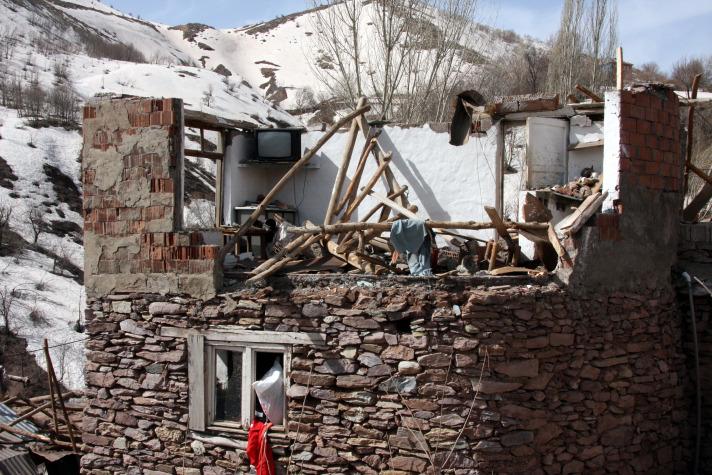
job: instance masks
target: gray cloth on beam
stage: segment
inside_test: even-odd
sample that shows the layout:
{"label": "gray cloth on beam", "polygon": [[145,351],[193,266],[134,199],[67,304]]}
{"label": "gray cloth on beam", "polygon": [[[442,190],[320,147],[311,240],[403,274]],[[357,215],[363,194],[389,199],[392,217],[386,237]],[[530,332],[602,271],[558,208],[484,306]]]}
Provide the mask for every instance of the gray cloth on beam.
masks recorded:
{"label": "gray cloth on beam", "polygon": [[430,234],[423,220],[415,219],[396,220],[392,225],[390,240],[394,248],[400,253],[405,255],[408,263],[411,275],[418,276],[427,276],[432,275],[430,262],[431,256],[431,243]]}

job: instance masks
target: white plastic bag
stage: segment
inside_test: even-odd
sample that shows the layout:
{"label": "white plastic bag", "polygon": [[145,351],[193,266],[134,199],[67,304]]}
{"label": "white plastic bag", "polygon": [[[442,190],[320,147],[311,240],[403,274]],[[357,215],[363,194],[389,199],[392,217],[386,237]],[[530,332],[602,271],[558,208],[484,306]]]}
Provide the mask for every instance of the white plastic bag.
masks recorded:
{"label": "white plastic bag", "polygon": [[253,383],[252,385],[267,418],[275,425],[281,425],[283,422],[284,408],[284,400],[285,398],[283,380],[282,368],[278,360],[273,365],[263,378]]}

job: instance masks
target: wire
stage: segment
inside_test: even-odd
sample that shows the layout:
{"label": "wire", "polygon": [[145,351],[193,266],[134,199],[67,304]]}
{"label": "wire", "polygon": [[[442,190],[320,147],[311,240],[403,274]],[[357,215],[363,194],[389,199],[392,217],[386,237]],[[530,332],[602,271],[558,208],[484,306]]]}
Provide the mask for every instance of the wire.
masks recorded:
{"label": "wire", "polygon": [[[19,352],[13,353],[5,354],[1,355],[5,357],[14,356],[20,356],[24,354],[31,353],[39,352],[40,351],[44,351],[44,347],[32,350],[27,350],[24,352]],[[65,346],[89,340],[89,338],[88,337],[72,341],[49,346],[48,349]]]}

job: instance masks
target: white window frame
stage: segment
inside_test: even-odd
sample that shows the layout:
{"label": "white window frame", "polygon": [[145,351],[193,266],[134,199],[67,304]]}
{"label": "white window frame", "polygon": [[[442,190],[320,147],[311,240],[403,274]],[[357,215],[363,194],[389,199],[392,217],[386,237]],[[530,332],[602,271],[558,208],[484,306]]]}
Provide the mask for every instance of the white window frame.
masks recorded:
{"label": "white window frame", "polygon": [[[283,425],[274,428],[283,431],[286,426],[287,414],[286,394],[289,387],[289,374],[291,366],[291,353],[292,345],[323,345],[326,339],[324,334],[312,333],[254,331],[228,326],[217,326],[207,330],[200,330],[169,327],[162,327],[160,331],[161,336],[187,339],[189,392],[189,429],[196,431],[245,432],[252,422],[254,411],[254,392],[252,387],[255,377],[256,365],[255,352],[279,353],[283,355],[283,371],[285,395],[285,415]],[[223,421],[214,421],[214,389],[215,349],[243,352],[241,414],[241,422]]]}
{"label": "white window frame", "polygon": [[[256,379],[256,352],[281,354],[283,358],[283,381],[285,393],[289,386],[289,380],[286,369],[290,367],[290,349],[286,345],[264,344],[239,344],[214,340],[205,340],[204,345],[204,360],[205,368],[204,372],[205,398],[205,424],[207,430],[235,430],[240,429],[247,430],[252,422],[255,409],[255,393],[251,386]],[[241,353],[242,360],[241,401],[241,422],[215,420],[215,386],[216,350],[235,351]],[[284,430],[285,422],[281,424],[273,426],[273,430]],[[285,404],[283,419],[286,423],[287,412]]]}

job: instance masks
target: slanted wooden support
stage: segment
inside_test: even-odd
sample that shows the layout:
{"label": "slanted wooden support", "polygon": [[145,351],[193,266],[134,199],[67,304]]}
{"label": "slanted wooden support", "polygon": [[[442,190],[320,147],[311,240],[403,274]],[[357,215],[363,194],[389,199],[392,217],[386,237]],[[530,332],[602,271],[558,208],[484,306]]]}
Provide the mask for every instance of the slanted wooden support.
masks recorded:
{"label": "slanted wooden support", "polygon": [[270,267],[280,260],[286,256],[292,251],[300,247],[308,240],[308,236],[299,236],[286,245],[286,246],[275,255],[265,261],[260,265],[251,271],[253,274],[257,274],[261,272]]}
{"label": "slanted wooden support", "polygon": [[374,138],[367,142],[365,145],[359,160],[354,176],[349,185],[341,200],[337,205],[334,213],[337,214],[342,211],[346,205],[350,206],[356,198],[356,196],[361,178],[365,168],[368,157],[371,153],[376,144],[376,139]]}
{"label": "slanted wooden support", "polygon": [[362,188],[359,194],[344,213],[341,219],[342,222],[348,222],[352,215],[372,190],[389,165],[390,159],[390,153],[384,157],[384,159],[367,183],[365,187]]}
{"label": "slanted wooden support", "polygon": [[286,255],[272,265],[266,268],[258,274],[251,277],[245,282],[252,283],[270,276],[279,271],[290,262],[298,255],[310,246],[322,239],[322,235],[314,235],[309,238],[302,244],[294,248]]}
{"label": "slanted wooden support", "polygon": [[712,177],[699,168],[695,165],[691,163],[687,164],[688,169],[694,173],[708,184],[712,185]]}
{"label": "slanted wooden support", "polygon": [[557,228],[565,234],[570,236],[578,232],[588,219],[596,213],[603,203],[608,194],[607,192],[602,193],[598,192],[587,197],[576,210],[558,223]]}
{"label": "slanted wooden support", "polygon": [[46,402],[23,413],[9,423],[10,426],[13,426],[31,417],[37,413],[42,412],[50,406],[51,402]]}
{"label": "slanted wooden support", "polygon": [[22,430],[12,426],[2,423],[0,423],[0,431],[4,431],[22,437],[28,438],[51,445],[67,448],[73,448],[72,444],[62,441],[56,440],[52,438],[38,434]]}
{"label": "slanted wooden support", "polygon": [[576,84],[575,88],[579,91],[593,100],[593,102],[597,102],[599,103],[604,102],[604,99],[599,96],[589,89],[582,85],[578,84]]}
{"label": "slanted wooden support", "polygon": [[[58,397],[59,402],[68,431],[72,448],[75,453],[78,453],[72,425],[67,412],[61,390],[53,366],[49,351],[48,342],[46,338],[44,341],[44,350],[46,358],[47,368],[50,379],[50,384],[54,383],[54,388]],[[53,399],[51,403],[55,403]]]}
{"label": "slanted wooden support", "polygon": [[44,339],[44,344],[43,348],[46,361],[46,364],[48,368],[47,373],[48,384],[50,392],[50,400],[51,402],[53,421],[55,433],[59,431],[59,427],[55,399],[54,386],[52,382],[52,376],[49,370],[51,363],[49,351],[48,343],[47,339]]}
{"label": "slanted wooden support", "polygon": [[272,189],[232,237],[229,242],[222,247],[217,258],[218,262],[222,262],[233,246],[256,221],[263,213],[265,209],[278,193],[300,169],[304,167],[309,161],[321,148],[339,129],[350,121],[364,114],[370,110],[370,106],[367,105],[352,112],[340,120],[325,133],[313,148],[312,148],[298,161],[289,170]]}
{"label": "slanted wooden support", "polygon": [[[388,186],[388,194],[398,192],[402,188],[396,179],[395,176],[390,168],[386,168],[384,175],[384,177]],[[378,141],[372,152],[379,165],[381,165],[386,152]],[[364,116],[359,116],[357,120],[362,133],[367,140],[370,135],[370,128]],[[403,195],[399,195],[397,200],[401,206],[406,207],[408,206],[408,199]]]}
{"label": "slanted wooden support", "polygon": [[[683,200],[686,195],[688,190],[690,165],[692,164],[693,144],[694,115],[695,109],[694,105],[692,105],[688,108],[687,127],[686,150],[686,166],[684,174],[683,191]],[[701,78],[701,74],[697,74],[693,79],[691,93],[691,99],[696,99],[698,91],[699,83]]]}
{"label": "slanted wooden support", "polygon": [[504,239],[507,244],[508,248],[510,252],[514,252],[516,245],[514,241],[510,235],[504,222],[495,208],[489,206],[485,206],[484,208],[492,222],[493,226],[496,230],[499,235]]}
{"label": "slanted wooden support", "polygon": [[[333,186],[331,195],[324,220],[324,224],[331,224],[336,213],[337,203],[341,195],[342,188],[350,163],[357,137],[359,127],[356,120],[352,120],[346,144]],[[366,99],[361,97],[358,102],[356,109],[360,109],[366,105]]]}
{"label": "slanted wooden support", "polygon": [[566,261],[570,263],[571,261],[567,251],[561,244],[555,231],[553,225],[549,224],[547,231],[547,236],[549,241],[553,247],[558,256]]}
{"label": "slanted wooden support", "polygon": [[327,250],[333,255],[347,262],[353,266],[365,272],[373,273],[379,275],[385,272],[386,268],[379,264],[373,262],[369,259],[363,259],[359,256],[352,253],[344,254],[337,252],[338,244],[332,241],[327,241]]}

